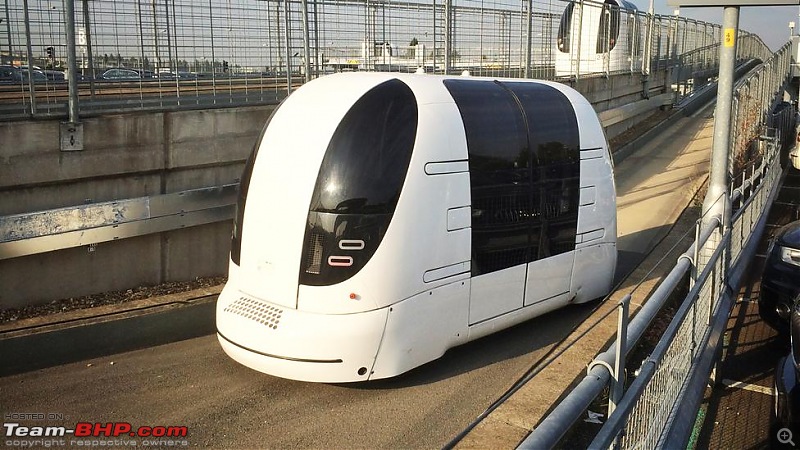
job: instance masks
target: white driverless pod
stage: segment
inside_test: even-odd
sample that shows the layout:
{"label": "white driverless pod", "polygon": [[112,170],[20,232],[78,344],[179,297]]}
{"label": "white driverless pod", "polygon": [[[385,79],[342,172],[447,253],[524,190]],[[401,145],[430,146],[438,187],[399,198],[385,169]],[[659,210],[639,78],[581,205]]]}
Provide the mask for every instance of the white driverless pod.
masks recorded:
{"label": "white driverless pod", "polygon": [[395,376],[442,356],[446,350],[571,303],[581,303],[604,296],[610,290],[616,262],[616,208],[612,164],[603,129],[592,107],[578,92],[564,85],[543,81],[384,73],[351,73],[326,76],[307,83],[286,99],[271,116],[247,163],[242,179],[233,235],[229,279],[217,302],[217,334],[224,351],[238,362],[262,372],[291,379],[322,382],[361,381]]}
{"label": "white driverless pod", "polygon": [[568,3],[562,15],[558,31],[555,70],[556,76],[563,77],[592,74],[613,73],[623,71],[641,71],[643,42],[644,24],[638,13],[637,5],[625,0],[602,0],[598,3],[576,2]]}

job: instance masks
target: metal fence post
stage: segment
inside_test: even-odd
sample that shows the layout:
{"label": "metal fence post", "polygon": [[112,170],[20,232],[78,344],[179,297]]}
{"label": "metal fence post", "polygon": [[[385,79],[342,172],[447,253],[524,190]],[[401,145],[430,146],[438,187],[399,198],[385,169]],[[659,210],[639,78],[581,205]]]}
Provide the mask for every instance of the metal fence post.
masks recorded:
{"label": "metal fence post", "polygon": [[304,58],[304,81],[307,82],[311,80],[310,49],[309,39],[310,41],[309,30],[308,9],[307,0],[301,0],[302,13],[301,11],[302,18],[303,34]]}
{"label": "metal fence post", "polygon": [[26,39],[27,62],[28,86],[29,96],[31,103],[31,109],[30,111],[31,115],[35,115],[37,111],[36,102],[36,96],[33,73],[33,57],[31,37],[28,0],[23,0],[24,20]]}
{"label": "metal fence post", "polygon": [[643,85],[642,98],[649,99],[650,81],[650,77],[652,61],[653,30],[654,26],[654,1],[650,0],[647,15],[647,26],[644,53],[642,61],[642,83]]}
{"label": "metal fence post", "polygon": [[581,31],[582,29],[583,19],[585,11],[585,5],[584,0],[580,0],[578,5],[579,17],[577,30],[576,34],[573,26],[572,35],[578,34],[577,45],[577,60],[575,63],[575,73],[574,73],[576,81],[580,78],[580,68],[582,56],[581,52],[582,40],[581,38],[583,34]]}
{"label": "metal fence post", "polygon": [[85,33],[86,39],[87,63],[89,67],[90,98],[93,100],[95,95],[95,73],[92,49],[92,39],[89,9],[88,8],[88,0],[82,0],[83,13]]}
{"label": "metal fence post", "polygon": [[443,67],[445,75],[449,74],[451,69],[452,35],[452,7],[451,0],[444,0],[444,65]]}
{"label": "metal fence post", "polygon": [[75,26],[75,15],[74,0],[65,0],[66,12],[66,33],[67,59],[69,75],[68,79],[69,99],[69,122],[74,123],[78,122],[79,107],[78,98],[77,76]]}
{"label": "metal fence post", "polygon": [[527,3],[526,26],[526,34],[525,61],[524,63],[525,65],[523,74],[524,78],[531,78],[531,69],[532,47],[532,16],[533,0],[528,0]]}
{"label": "metal fence post", "polygon": [[11,30],[11,26],[10,22],[11,22],[8,4],[8,0],[5,0],[4,5],[5,9],[6,23],[6,28],[8,43],[9,59],[9,63],[13,62],[13,50]]}
{"label": "metal fence post", "polygon": [[619,303],[619,309],[618,326],[616,344],[616,352],[615,356],[613,377],[611,385],[607,417],[611,416],[624,394],[625,374],[627,347],[627,335],[629,319],[629,306],[631,299],[631,295],[627,294]]}
{"label": "metal fence post", "polygon": [[290,40],[291,35],[290,26],[290,16],[289,9],[290,5],[288,0],[283,0],[284,10],[284,27],[286,48],[285,46],[286,54],[286,70],[287,90],[287,94],[292,93],[292,70],[291,57],[292,59]]}
{"label": "metal fence post", "polygon": [[213,98],[214,96],[213,103],[216,104],[216,62],[215,53],[214,34],[213,11],[212,0],[209,0],[208,4],[209,8],[209,29],[210,33],[211,55],[212,58],[211,63],[212,86]]}

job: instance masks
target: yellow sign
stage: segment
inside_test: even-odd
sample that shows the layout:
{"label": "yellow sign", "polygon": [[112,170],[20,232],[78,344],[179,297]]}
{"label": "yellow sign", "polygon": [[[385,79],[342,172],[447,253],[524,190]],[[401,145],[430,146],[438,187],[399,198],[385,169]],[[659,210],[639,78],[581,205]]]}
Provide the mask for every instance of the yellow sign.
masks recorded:
{"label": "yellow sign", "polygon": [[735,29],[731,28],[726,28],[724,31],[724,46],[727,47],[733,47],[735,43],[736,36]]}

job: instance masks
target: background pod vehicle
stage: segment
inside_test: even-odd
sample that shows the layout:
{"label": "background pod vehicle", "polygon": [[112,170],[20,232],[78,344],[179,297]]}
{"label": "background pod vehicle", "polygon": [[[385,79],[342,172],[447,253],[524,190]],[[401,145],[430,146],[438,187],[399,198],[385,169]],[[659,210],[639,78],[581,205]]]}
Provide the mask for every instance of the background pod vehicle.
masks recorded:
{"label": "background pod vehicle", "polygon": [[440,357],[446,350],[571,303],[582,303],[609,293],[616,263],[616,200],[611,161],[604,133],[592,106],[570,87],[543,81],[380,73],[352,73],[327,76],[306,84],[290,96],[271,117],[246,166],[242,180],[232,242],[229,279],[217,303],[218,338],[225,352],[240,363],[268,374],[299,380],[327,382],[358,381],[391,377]]}
{"label": "background pod vehicle", "polygon": [[558,29],[555,74],[559,77],[573,77],[577,74],[608,73],[641,69],[642,65],[643,50],[646,44],[642,31],[647,26],[634,3],[624,0],[605,0],[601,3],[568,2],[561,16]]}

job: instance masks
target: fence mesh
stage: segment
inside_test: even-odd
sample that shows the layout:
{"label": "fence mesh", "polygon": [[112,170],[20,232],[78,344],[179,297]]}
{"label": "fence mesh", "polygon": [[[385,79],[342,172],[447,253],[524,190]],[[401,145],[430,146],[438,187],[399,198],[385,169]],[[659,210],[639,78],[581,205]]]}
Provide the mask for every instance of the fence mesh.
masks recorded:
{"label": "fence mesh", "polygon": [[[327,73],[358,70],[460,74],[467,69],[472,75],[566,79],[621,73],[647,73],[666,71],[669,86],[682,94],[691,92],[694,74],[717,67],[720,26],[674,16],[650,16],[638,10],[621,9],[603,2],[583,2],[512,0],[173,0],[6,0],[6,19],[0,26],[0,58],[4,64],[0,77],[0,115],[63,115],[68,94],[65,81],[67,62],[66,16],[67,2],[74,2],[80,108],[83,113],[112,109],[132,109],[276,102],[303,82]],[[742,58],[751,57],[758,45],[742,45]]]}

